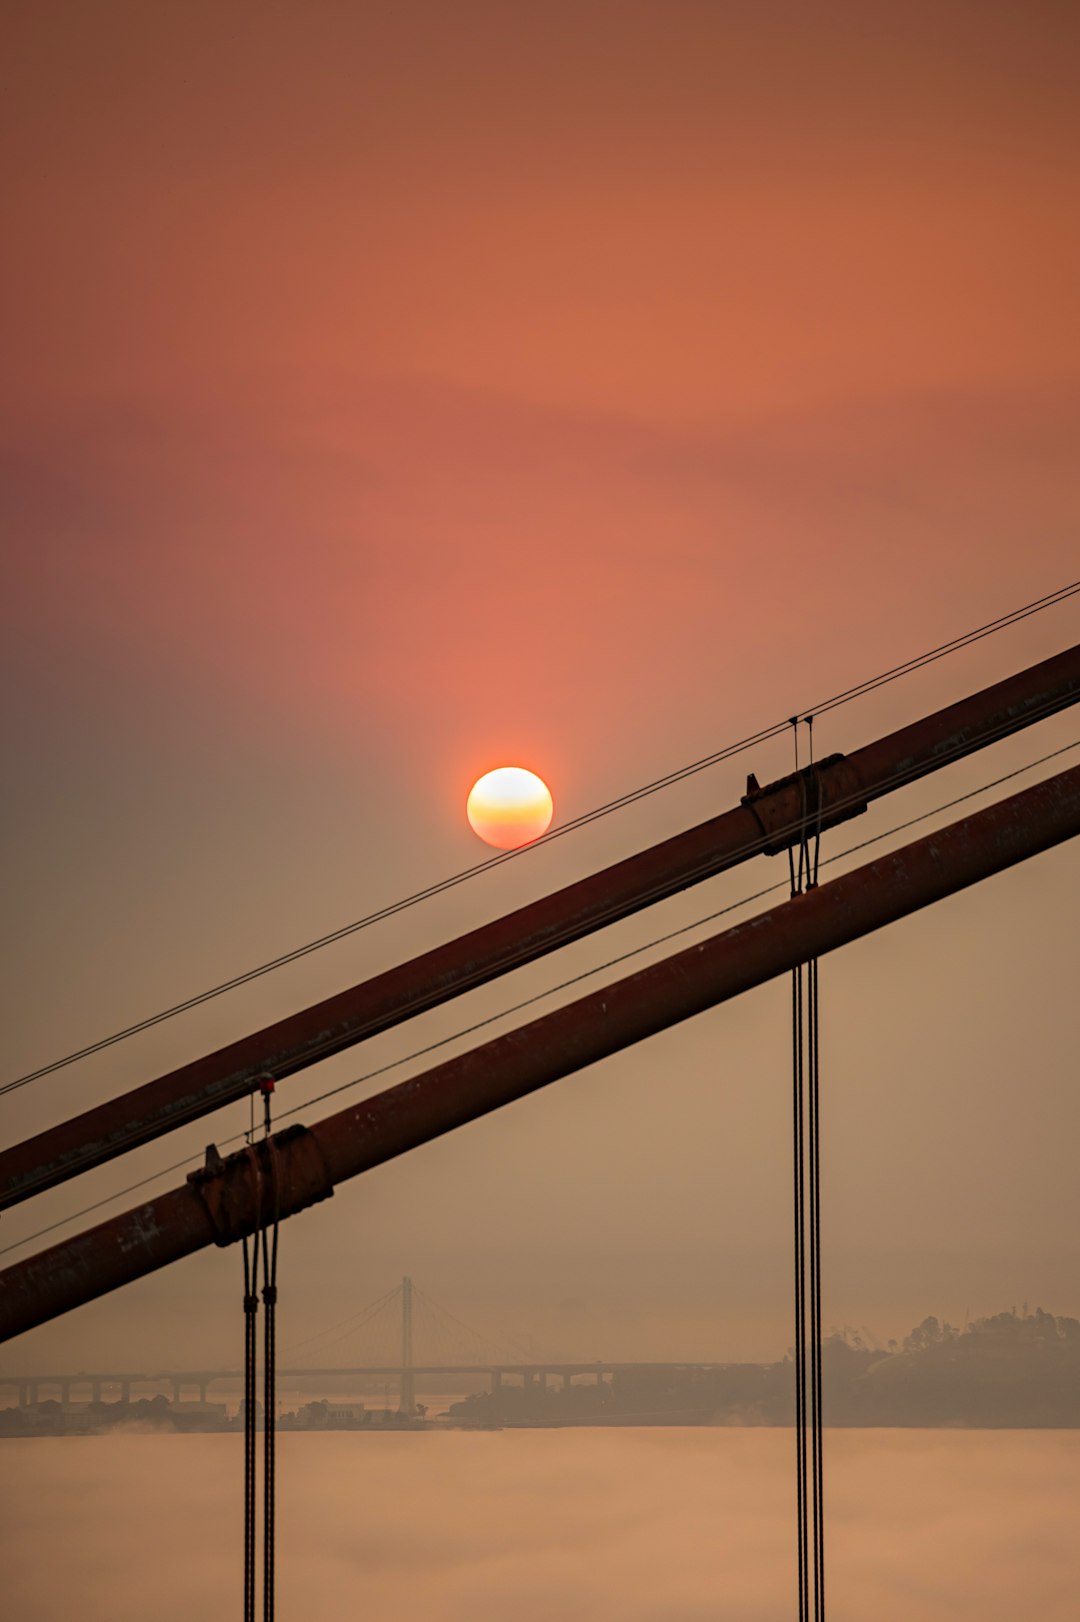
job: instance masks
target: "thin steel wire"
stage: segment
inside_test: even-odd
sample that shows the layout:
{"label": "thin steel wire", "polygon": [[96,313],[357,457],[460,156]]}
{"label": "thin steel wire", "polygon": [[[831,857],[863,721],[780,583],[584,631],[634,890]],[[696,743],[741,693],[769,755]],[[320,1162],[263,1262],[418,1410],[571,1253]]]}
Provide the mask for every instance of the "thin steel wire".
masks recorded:
{"label": "thin steel wire", "polygon": [[[499,854],[362,917],[78,1049],[0,1086],[0,1096],[40,1079],[315,952],[438,895],[539,847],[689,778],[760,743],[783,734],[789,721],[780,721],[572,819],[531,844]],[[1016,624],[1080,593],[1080,581],[1074,582],[843,691],[796,715],[824,714]]]}
{"label": "thin steel wire", "polygon": [[[501,1013],[467,1028],[462,1034],[467,1034],[523,1008],[610,966],[649,949],[646,945],[584,972],[578,976],[532,998],[524,1000]],[[759,891],[728,907],[709,915],[693,924],[659,938],[649,945],[660,944],[752,901],[782,889],[782,884],[776,884]],[[1075,745],[1066,745],[1061,749],[1044,756],[1024,767],[1007,774],[978,789],[949,801],[938,807],[939,811],[961,803],[991,787],[996,786],[1066,751]],[[893,772],[878,785],[878,793],[882,794],[898,788],[921,775],[918,771],[908,769]],[[892,833],[899,832],[935,814],[930,812],[894,826],[887,834],[874,836],[869,839],[847,849],[842,855],[849,854],[876,842]],[[830,808],[830,815],[835,818],[841,816],[845,811],[860,806],[862,797],[860,791],[855,790],[833,802]],[[68,1159],[65,1170],[67,1178],[77,1174],[84,1164],[91,1165],[99,1163],[94,1151],[87,1151],[84,1157],[75,1156]],[[948,751],[942,751],[935,762],[939,768],[967,755],[966,745],[961,741]],[[998,727],[984,735],[982,742],[987,745],[1014,734],[1016,729],[1012,722],[1002,722]],[[731,853],[731,863],[737,863],[742,857],[758,853],[762,847],[762,836],[756,836],[754,840]],[[1026,718],[1030,724],[1060,711],[1060,706],[1053,704],[1046,704],[1028,712]],[[710,868],[706,865],[685,874],[683,881],[684,888],[690,887],[701,878],[710,875]],[[645,891],[641,898],[641,908],[645,907],[655,900],[669,897],[670,891],[657,887],[652,891]],[[423,999],[405,1003],[400,1008],[401,1020],[407,1019],[411,1013],[426,1008]],[[309,1065],[318,1062],[319,1050],[314,1048],[308,1051],[307,1060]],[[115,1152],[120,1153],[140,1145],[140,1140],[129,1144],[121,1143]],[[36,1184],[32,1183],[23,1186],[23,1197],[28,1197],[36,1191]],[[512,958],[506,962],[504,973],[517,966]],[[557,937],[552,937],[550,944],[553,950],[561,944]],[[596,929],[604,926],[605,919],[601,916],[596,922]],[[186,1124],[184,1120],[174,1121],[174,1128]],[[331,1096],[336,1089],[332,1089],[330,1093],[321,1094],[319,1098]],[[395,1061],[385,1068],[393,1069],[399,1061]],[[794,725],[798,717],[792,719],[786,724]],[[820,828],[817,837],[817,845],[820,846]],[[349,1087],[358,1083],[350,1082],[343,1085]],[[250,1096],[254,1110],[254,1092]],[[363,1040],[363,1032],[355,1040]],[[254,1131],[254,1115],[250,1131]],[[227,1141],[238,1141],[238,1136]],[[0,1255],[5,1253],[0,1247]],[[430,1048],[419,1051],[427,1052]]]}
{"label": "thin steel wire", "polygon": [[[756,891],[647,942],[615,956],[433,1042],[327,1090],[279,1114],[278,1124],[328,1099],[378,1079],[596,976],[788,887],[783,880]],[[831,865],[935,817],[1080,747],[1080,738],[985,783],[821,860],[820,867]],[[188,1155],[1,1248],[0,1257],[28,1245],[174,1173],[201,1164],[200,1156]],[[221,1140],[219,1147],[225,1149],[248,1139],[246,1130]]]}
{"label": "thin steel wire", "polygon": [[290,1343],[285,1350],[285,1357],[291,1357],[295,1351],[340,1330],[345,1332],[336,1338],[331,1345],[351,1334],[357,1333],[382,1312],[400,1293],[400,1286],[397,1286],[361,1309],[299,1341]]}

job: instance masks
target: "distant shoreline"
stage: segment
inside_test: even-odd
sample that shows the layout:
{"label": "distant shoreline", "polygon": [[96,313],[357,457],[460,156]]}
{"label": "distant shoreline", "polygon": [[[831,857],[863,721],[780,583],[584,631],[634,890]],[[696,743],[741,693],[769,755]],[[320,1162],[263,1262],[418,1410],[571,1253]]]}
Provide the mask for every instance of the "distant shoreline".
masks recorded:
{"label": "distant shoreline", "polygon": [[[550,1430],[681,1429],[744,1430],[793,1430],[791,1423],[777,1422],[742,1423],[702,1416],[661,1414],[653,1415],[597,1417],[586,1420],[545,1419],[494,1424],[429,1421],[413,1424],[368,1426],[282,1427],[278,1435],[348,1434],[366,1436],[394,1433],[479,1433]],[[152,1425],[136,1421],[92,1429],[56,1429],[0,1430],[0,1440],[61,1439],[82,1441],[145,1436],[242,1435],[242,1429],[234,1423],[219,1426],[185,1427],[166,1424]],[[952,1422],[851,1422],[825,1423],[826,1432],[853,1431],[1026,1432],[1080,1432],[1080,1424],[1051,1422],[1015,1423],[1010,1421],[970,1423]]]}
{"label": "distant shoreline", "polygon": [[[960,1330],[929,1316],[899,1343],[872,1347],[859,1334],[829,1336],[822,1346],[824,1414],[830,1429],[1080,1430],[1080,1321],[1026,1308],[979,1319]],[[788,1358],[772,1363],[529,1365],[515,1371],[489,1369],[489,1388],[470,1393],[433,1416],[420,1402],[403,1413],[391,1406],[389,1389],[380,1407],[342,1398],[318,1398],[278,1417],[280,1432],[423,1430],[688,1427],[787,1428],[794,1422],[794,1366]],[[97,1401],[35,1400],[47,1377],[21,1383],[22,1405],[0,1409],[0,1437],[115,1434],[146,1430],[178,1434],[241,1431],[240,1412],[205,1400],[213,1375],[185,1377],[202,1385],[200,1402],[179,1400],[184,1376],[176,1374],[173,1402],[162,1394],[132,1402],[127,1388],[116,1403],[99,1400],[105,1376],[51,1377],[66,1400],[75,1384],[90,1385]]]}

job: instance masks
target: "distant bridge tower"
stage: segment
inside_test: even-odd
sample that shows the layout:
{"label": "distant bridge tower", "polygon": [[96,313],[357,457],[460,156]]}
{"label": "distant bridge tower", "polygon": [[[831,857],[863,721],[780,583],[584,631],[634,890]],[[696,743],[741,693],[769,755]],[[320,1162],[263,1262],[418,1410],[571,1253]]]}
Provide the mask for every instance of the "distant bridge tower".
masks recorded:
{"label": "distant bridge tower", "polygon": [[415,1380],[413,1372],[413,1283],[411,1277],[405,1276],[402,1281],[402,1371],[399,1412],[406,1417],[414,1417],[416,1411],[415,1396]]}

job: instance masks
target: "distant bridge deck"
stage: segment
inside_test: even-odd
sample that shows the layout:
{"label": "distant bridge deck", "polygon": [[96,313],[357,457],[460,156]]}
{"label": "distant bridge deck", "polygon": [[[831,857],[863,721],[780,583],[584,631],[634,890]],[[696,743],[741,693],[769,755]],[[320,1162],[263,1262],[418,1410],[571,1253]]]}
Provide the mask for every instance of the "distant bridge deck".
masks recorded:
{"label": "distant bridge deck", "polygon": [[[728,1361],[687,1359],[679,1361],[577,1361],[540,1360],[531,1362],[436,1363],[301,1367],[283,1366],[278,1369],[279,1379],[396,1379],[452,1376],[485,1377],[495,1381],[516,1377],[526,1381],[554,1377],[568,1380],[581,1376],[599,1377],[626,1372],[679,1372],[729,1370],[757,1366]],[[184,1387],[197,1386],[204,1395],[207,1388],[218,1382],[242,1382],[244,1372],[239,1367],[148,1371],[78,1371],[55,1373],[0,1373],[0,1390],[17,1390],[20,1403],[36,1402],[41,1388],[59,1389],[65,1402],[72,1388],[91,1387],[97,1401],[103,1388],[119,1386],[125,1394],[138,1385],[172,1386],[176,1398]]]}

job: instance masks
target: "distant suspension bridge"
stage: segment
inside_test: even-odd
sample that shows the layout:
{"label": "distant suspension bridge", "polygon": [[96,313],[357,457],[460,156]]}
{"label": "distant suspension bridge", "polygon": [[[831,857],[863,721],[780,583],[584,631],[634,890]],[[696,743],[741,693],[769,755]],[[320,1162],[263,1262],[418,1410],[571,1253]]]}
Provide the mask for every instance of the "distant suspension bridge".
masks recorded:
{"label": "distant suspension bridge", "polygon": [[[308,1347],[322,1353],[345,1342],[351,1361],[331,1364],[286,1364],[278,1369],[279,1376],[302,1382],[312,1380],[393,1381],[400,1395],[399,1411],[410,1418],[416,1411],[416,1380],[434,1377],[486,1378],[492,1391],[511,1381],[527,1387],[547,1387],[552,1381],[565,1386],[576,1379],[603,1382],[611,1375],[633,1371],[681,1371],[729,1368],[735,1365],[718,1361],[654,1362],[537,1360],[512,1340],[486,1337],[434,1301],[406,1275],[399,1285],[354,1313],[285,1348],[286,1357]],[[65,1407],[77,1400],[99,1403],[109,1394],[114,1402],[131,1403],[133,1391],[170,1392],[174,1404],[195,1392],[203,1405],[213,1384],[237,1384],[244,1376],[240,1368],[198,1368],[185,1370],[72,1372],[68,1373],[0,1373],[0,1390],[16,1394],[20,1408],[37,1405],[45,1393]]]}

